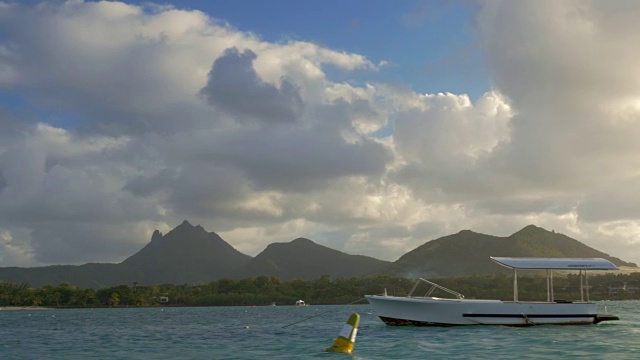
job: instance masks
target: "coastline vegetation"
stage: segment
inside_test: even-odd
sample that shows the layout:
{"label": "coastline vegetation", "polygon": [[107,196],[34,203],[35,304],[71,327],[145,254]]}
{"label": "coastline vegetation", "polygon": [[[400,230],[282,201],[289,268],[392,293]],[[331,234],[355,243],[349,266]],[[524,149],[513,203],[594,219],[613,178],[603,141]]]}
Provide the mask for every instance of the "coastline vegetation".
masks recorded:
{"label": "coastline vegetation", "polygon": [[[296,300],[302,299],[308,304],[319,305],[359,303],[367,303],[363,298],[365,294],[380,294],[385,292],[390,295],[405,296],[414,285],[414,280],[400,277],[379,276],[375,277],[333,278],[325,275],[315,280],[303,280],[299,279],[284,281],[276,277],[264,276],[242,279],[222,279],[205,284],[183,285],[166,284],[162,285],[123,285],[98,289],[82,288],[66,283],[38,288],[32,288],[26,283],[0,282],[0,307],[52,307],[57,308],[112,307],[179,306],[241,306],[294,305]],[[441,285],[464,294],[466,298],[477,298],[511,300],[513,296],[513,277],[505,274],[494,274],[431,279]],[[617,300],[640,299],[640,273],[625,274],[601,274],[588,277],[590,300]],[[518,277],[519,300],[546,301],[546,278],[541,276]],[[554,276],[554,299],[580,300],[580,281],[577,275]],[[418,288],[413,296],[422,296],[428,289]],[[433,293],[432,296],[449,297],[442,293]]]}

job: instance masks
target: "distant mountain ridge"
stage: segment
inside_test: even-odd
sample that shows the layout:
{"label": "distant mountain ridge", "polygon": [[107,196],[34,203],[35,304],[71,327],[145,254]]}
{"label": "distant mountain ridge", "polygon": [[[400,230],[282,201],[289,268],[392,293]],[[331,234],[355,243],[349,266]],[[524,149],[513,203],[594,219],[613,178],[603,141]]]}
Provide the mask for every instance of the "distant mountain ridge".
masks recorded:
{"label": "distant mountain ridge", "polygon": [[216,234],[207,231],[199,225],[193,226],[186,220],[165,235],[156,230],[146,246],[119,264],[107,264],[91,263],[77,266],[61,265],[31,268],[8,267],[0,269],[0,281],[27,283],[34,287],[67,283],[83,287],[96,288],[137,283],[143,285],[172,283],[177,284],[205,283],[223,278],[241,278],[263,276],[272,276],[287,280],[298,278],[309,280],[316,279],[323,275],[329,275],[333,278],[375,275],[387,275],[407,277],[461,276],[504,271],[504,269],[490,261],[489,256],[564,257],[600,257],[608,259],[618,266],[637,266],[589,247],[572,238],[531,225],[507,237],[500,237],[476,233],[468,230],[429,241],[404,255],[393,263],[361,255],[352,255],[320,245],[306,238],[299,238],[287,243],[272,243],[254,258],[238,251]]}
{"label": "distant mountain ridge", "polygon": [[314,279],[324,275],[329,275],[335,278],[361,276],[369,275],[390,264],[390,262],[376,259],[371,257],[359,255],[351,255],[317,244],[307,238],[298,238],[288,243],[272,243],[245,266],[237,271],[240,278],[253,277],[263,275],[272,276],[287,280],[296,278],[307,279]]}
{"label": "distant mountain ridge", "polygon": [[387,268],[383,269],[382,273],[395,276],[409,277],[422,276],[431,277],[458,276],[493,273],[507,271],[490,260],[489,256],[520,257],[547,257],[604,258],[619,266],[626,266],[637,267],[634,263],[627,262],[594,249],[582,243],[565,235],[552,232],[530,225],[507,237],[500,237],[482,234],[467,230],[463,230],[458,233],[430,241],[407,253]]}

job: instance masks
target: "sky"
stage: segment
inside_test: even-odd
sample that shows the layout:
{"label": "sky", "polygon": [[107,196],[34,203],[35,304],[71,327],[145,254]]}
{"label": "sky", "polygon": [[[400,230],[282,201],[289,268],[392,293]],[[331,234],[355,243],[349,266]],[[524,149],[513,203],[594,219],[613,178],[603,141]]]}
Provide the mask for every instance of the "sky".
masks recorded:
{"label": "sky", "polygon": [[337,250],[393,261],[427,241],[466,230],[505,237],[530,224],[561,233],[623,260],[640,263],[640,49],[636,44],[640,28],[639,1],[364,1],[308,1],[276,0],[125,2],[0,0],[0,266],[36,266],[121,261],[146,246],[156,228],[165,234],[185,220],[216,233],[238,250],[254,257],[269,244],[304,237]]}

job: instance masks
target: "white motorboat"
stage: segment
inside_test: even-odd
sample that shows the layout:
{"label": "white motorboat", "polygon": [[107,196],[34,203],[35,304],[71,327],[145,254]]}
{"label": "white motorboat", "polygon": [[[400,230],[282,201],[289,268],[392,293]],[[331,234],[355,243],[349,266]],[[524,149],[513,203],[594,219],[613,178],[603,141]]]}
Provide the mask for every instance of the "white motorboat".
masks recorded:
{"label": "white motorboat", "polygon": [[[503,266],[513,269],[513,301],[465,299],[464,295],[427,280],[420,278],[406,297],[384,295],[365,295],[375,312],[385,324],[395,326],[409,325],[422,326],[483,325],[497,325],[526,326],[548,324],[568,325],[589,324],[596,324],[603,321],[618,320],[618,317],[607,314],[597,314],[596,303],[589,301],[587,270],[617,270],[616,266],[607,260],[598,258],[579,259],[575,258],[528,258],[490,257],[493,261]],[[522,301],[518,300],[517,269],[546,270],[547,276],[547,301]],[[552,270],[578,270],[580,277],[580,299],[571,301],[554,299]],[[414,296],[419,284],[428,283],[429,289],[424,296]],[[449,294],[451,298],[441,298],[429,296],[438,289]]]}

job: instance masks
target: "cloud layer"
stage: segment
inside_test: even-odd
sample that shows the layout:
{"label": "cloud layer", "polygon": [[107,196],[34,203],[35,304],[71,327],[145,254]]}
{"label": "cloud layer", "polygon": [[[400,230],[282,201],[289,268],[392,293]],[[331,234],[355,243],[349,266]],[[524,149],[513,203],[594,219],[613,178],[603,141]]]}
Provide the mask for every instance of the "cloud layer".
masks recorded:
{"label": "cloud layer", "polygon": [[640,6],[633,2],[490,2],[481,4],[475,22],[479,47],[485,56],[492,88],[473,102],[466,94],[422,94],[382,83],[358,85],[331,75],[328,66],[348,72],[385,72],[374,64],[385,61],[301,41],[270,43],[197,11],[111,2],[70,2],[28,6],[0,4],[0,125],[0,266],[120,261],[143,246],[156,228],[166,232],[185,219],[218,233],[239,250],[254,256],[272,241],[289,241],[301,235],[339,250],[391,260],[429,240],[465,229],[506,236],[531,223],[568,235],[625,260],[640,262],[640,198],[635,190],[640,184],[640,123],[640,49],[632,46],[639,31]]}

